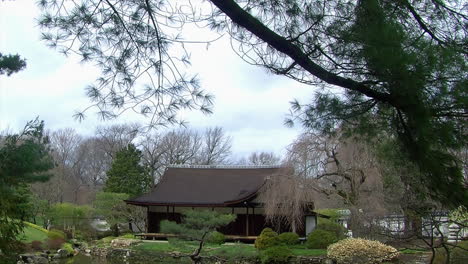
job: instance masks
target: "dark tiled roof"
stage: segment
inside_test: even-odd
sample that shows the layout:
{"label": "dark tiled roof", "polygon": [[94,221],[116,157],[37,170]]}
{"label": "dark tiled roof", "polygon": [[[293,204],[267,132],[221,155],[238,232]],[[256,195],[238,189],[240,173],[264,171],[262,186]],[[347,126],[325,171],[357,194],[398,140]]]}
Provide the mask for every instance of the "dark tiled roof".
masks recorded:
{"label": "dark tiled roof", "polygon": [[239,167],[216,168],[198,167],[193,168],[181,167],[170,167],[166,171],[160,181],[151,192],[135,198],[125,201],[130,204],[141,205],[168,205],[191,206],[224,206],[242,202],[254,196],[264,183],[266,177],[279,173],[281,167],[269,168],[263,167],[259,168]]}

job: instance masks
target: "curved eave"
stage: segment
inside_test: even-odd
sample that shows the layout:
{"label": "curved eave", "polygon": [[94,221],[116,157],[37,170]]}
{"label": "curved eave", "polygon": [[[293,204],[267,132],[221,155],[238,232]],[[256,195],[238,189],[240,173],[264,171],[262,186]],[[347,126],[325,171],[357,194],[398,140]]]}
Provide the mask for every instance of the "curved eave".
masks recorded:
{"label": "curved eave", "polygon": [[239,199],[228,201],[221,203],[194,203],[184,202],[180,203],[158,202],[148,202],[140,201],[124,200],[125,203],[133,205],[142,206],[166,206],[189,207],[223,207],[232,206],[237,204],[241,204],[250,200],[256,196],[257,195],[257,191],[255,191]]}
{"label": "curved eave", "polygon": [[229,201],[225,201],[224,204],[226,206],[235,205],[233,204],[238,204],[249,201],[250,200],[256,196],[258,192],[258,190],[255,191],[242,198],[234,200]]}

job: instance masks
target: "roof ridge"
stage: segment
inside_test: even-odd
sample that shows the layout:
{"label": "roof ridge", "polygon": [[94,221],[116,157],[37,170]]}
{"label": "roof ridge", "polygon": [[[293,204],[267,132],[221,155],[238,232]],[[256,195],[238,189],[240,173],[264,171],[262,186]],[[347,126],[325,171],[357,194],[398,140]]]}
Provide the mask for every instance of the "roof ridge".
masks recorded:
{"label": "roof ridge", "polygon": [[178,164],[172,164],[166,167],[171,168],[181,168],[202,169],[258,169],[277,168],[282,168],[282,166],[280,165],[198,165]]}

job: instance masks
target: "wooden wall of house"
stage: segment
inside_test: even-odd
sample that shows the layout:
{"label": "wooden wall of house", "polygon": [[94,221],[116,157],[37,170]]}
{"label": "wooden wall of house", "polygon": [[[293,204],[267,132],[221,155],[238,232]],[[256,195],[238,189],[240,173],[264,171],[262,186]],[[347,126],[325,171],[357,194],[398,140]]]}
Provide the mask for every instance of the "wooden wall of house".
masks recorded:
{"label": "wooden wall of house", "polygon": [[[287,232],[291,232],[291,227],[285,224],[274,227],[266,223],[265,216],[262,210],[249,208],[248,213],[246,208],[235,208],[234,211],[236,215],[236,220],[218,231],[226,235],[251,236],[258,236],[264,228],[269,227],[280,233]],[[148,233],[160,233],[160,222],[163,220],[168,220],[180,223],[182,214],[183,211],[192,208],[182,208],[161,206],[159,207],[153,207],[148,210]],[[216,208],[212,210],[220,211],[223,213],[230,213],[234,210],[231,208]],[[301,236],[305,236],[305,230],[304,226],[298,226],[297,233]],[[196,208],[198,209],[211,210],[210,208]]]}

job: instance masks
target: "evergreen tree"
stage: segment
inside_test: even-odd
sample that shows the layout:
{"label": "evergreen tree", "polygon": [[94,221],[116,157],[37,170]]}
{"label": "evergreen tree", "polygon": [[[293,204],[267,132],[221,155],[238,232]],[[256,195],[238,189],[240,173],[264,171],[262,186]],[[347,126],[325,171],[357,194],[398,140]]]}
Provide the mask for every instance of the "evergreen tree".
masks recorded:
{"label": "evergreen tree", "polygon": [[231,214],[221,214],[215,211],[211,211],[205,210],[201,211],[197,210],[188,210],[183,213],[182,222],[179,224],[175,222],[165,220],[161,222],[161,232],[171,234],[176,234],[182,239],[194,241],[198,241],[199,244],[192,254],[188,255],[191,259],[193,263],[201,263],[202,258],[200,254],[206,240],[211,232],[216,231],[216,229],[227,225],[235,220],[236,216]]}
{"label": "evergreen tree", "polygon": [[142,154],[133,144],[129,144],[127,147],[117,152],[115,157],[107,174],[107,178],[104,189],[105,192],[124,193],[128,194],[131,197],[140,195],[147,191],[151,184],[151,177],[144,167],[140,163]]}
{"label": "evergreen tree", "polygon": [[8,135],[4,138],[0,138],[0,244],[0,251],[8,255],[14,247],[14,242],[23,229],[23,221],[28,214],[30,192],[27,184],[39,181],[46,181],[51,176],[48,172],[53,166],[52,158],[49,155],[49,150],[47,146],[47,139],[43,135],[44,122],[37,120],[28,122],[23,131],[18,134]]}

